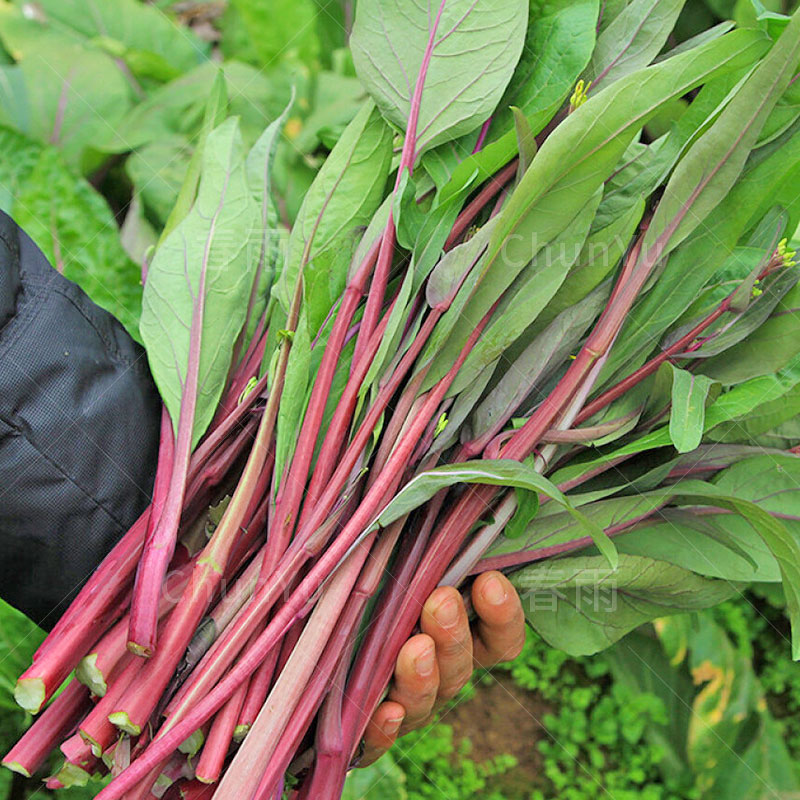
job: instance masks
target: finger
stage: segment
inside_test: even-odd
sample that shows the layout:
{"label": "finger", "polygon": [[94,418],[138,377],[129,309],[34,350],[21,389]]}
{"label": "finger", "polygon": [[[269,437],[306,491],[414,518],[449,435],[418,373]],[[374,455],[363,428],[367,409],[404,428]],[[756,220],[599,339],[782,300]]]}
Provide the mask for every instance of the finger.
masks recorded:
{"label": "finger", "polygon": [[476,666],[487,667],[499,662],[512,660],[520,654],[525,641],[525,628],[524,615],[519,597],[507,578],[499,572],[494,571],[481,574],[475,581],[472,590],[472,600],[478,619],[475,629],[474,654]]}
{"label": "finger", "polygon": [[403,646],[398,656],[395,671],[393,685],[388,698],[405,707],[406,713],[403,730],[413,729],[424,723],[431,714],[438,691],[439,675],[436,659],[435,643],[431,637],[425,634],[419,634],[409,639]]}
{"label": "finger", "polygon": [[386,701],[377,708],[370,721],[365,732],[364,739],[365,746],[363,755],[359,762],[358,766],[367,766],[372,763],[385,753],[393,745],[405,717],[405,708],[397,702]]}
{"label": "finger", "polygon": [[438,587],[429,597],[424,606],[420,622],[422,631],[433,639],[439,671],[438,701],[447,700],[455,696],[468,681],[473,670],[473,656],[472,637],[465,607],[459,591],[452,587]]}

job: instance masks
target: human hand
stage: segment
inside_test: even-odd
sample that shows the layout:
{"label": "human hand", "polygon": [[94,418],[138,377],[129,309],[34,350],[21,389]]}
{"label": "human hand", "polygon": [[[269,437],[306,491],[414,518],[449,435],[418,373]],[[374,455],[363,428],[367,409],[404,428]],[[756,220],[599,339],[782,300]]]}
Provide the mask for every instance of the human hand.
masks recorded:
{"label": "human hand", "polygon": [[400,650],[395,669],[394,680],[387,699],[376,710],[365,732],[365,750],[359,766],[367,766],[390,748],[398,736],[427,724],[437,706],[455,696],[468,681],[474,668],[486,667],[516,658],[521,651],[525,638],[524,617],[520,600],[514,588],[504,575],[494,571],[481,574],[473,583],[471,598],[477,617],[471,629],[461,594],[454,587],[439,587],[432,592],[424,605],[420,620],[421,633],[411,637]]}

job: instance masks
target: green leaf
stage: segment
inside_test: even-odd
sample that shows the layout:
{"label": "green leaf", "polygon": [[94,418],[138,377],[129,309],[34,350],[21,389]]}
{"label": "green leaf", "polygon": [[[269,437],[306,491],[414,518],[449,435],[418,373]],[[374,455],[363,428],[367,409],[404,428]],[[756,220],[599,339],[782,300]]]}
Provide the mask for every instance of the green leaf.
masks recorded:
{"label": "green leaf", "polygon": [[[725,482],[720,480],[710,491],[704,487],[696,489],[680,484],[676,489],[676,494],[694,499],[698,501],[733,511],[745,519],[758,532],[779,564],[792,630],[792,651],[794,660],[800,660],[800,544],[790,533],[782,523],[761,507],[755,503],[727,493]],[[773,462],[772,468],[778,477],[781,473],[780,466]],[[742,469],[747,462],[741,462],[732,469]]]}
{"label": "green leaf", "polygon": [[795,353],[791,360],[777,372],[750,379],[735,386],[721,395],[707,412],[706,423],[707,430],[712,430],[715,426],[749,415],[752,410],[762,405],[779,399],[795,388],[800,382],[800,353]]}
{"label": "green leaf", "polygon": [[[634,135],[667,99],[684,94],[695,86],[750,59],[753,51],[762,49],[760,36],[750,31],[735,31],[700,48],[619,80],[588,100],[555,129],[542,145],[528,170],[497,217],[489,247],[481,265],[479,281],[466,304],[446,314],[441,324],[445,325],[448,316],[459,315],[460,321],[456,334],[448,343],[449,353],[459,352],[469,334],[533,257],[563,230],[614,170]],[[429,374],[429,381],[442,374]]]}
{"label": "green leaf", "polygon": [[800,386],[796,386],[778,399],[763,403],[758,405],[745,416],[737,418],[717,426],[706,434],[707,438],[715,442],[725,442],[756,441],[764,434],[778,428],[786,422],[800,416]]}
{"label": "green leaf", "polygon": [[374,763],[366,767],[352,770],[348,774],[341,800],[406,800],[408,794],[405,787],[406,781],[406,775],[393,759],[391,754],[387,753]]}
{"label": "green leaf", "polygon": [[211,132],[222,123],[226,115],[228,101],[226,85],[223,72],[219,71],[216,75],[205,109],[203,120],[196,147],[187,166],[184,178],[174,205],[167,219],[160,238],[162,243],[172,231],[188,214],[195,200],[203,159],[204,148],[207,139]]}
{"label": "green leaf", "polygon": [[[135,0],[105,0],[99,3],[94,0],[36,0],[40,15],[31,19],[32,25],[40,29],[49,29],[71,37],[77,42],[96,44],[101,37],[107,42],[118,47],[121,59],[127,61],[132,68],[141,63],[141,53],[155,54],[176,71],[183,72],[192,68],[208,57],[209,46],[195,35],[191,28],[181,25],[163,11]],[[24,8],[26,0],[15,0],[16,5]]]}
{"label": "green leaf", "polygon": [[604,306],[611,289],[610,285],[606,284],[597,288],[583,299],[563,311],[515,357],[507,355],[508,367],[500,372],[496,384],[476,409],[471,420],[472,435],[476,438],[491,430],[499,431],[526,397],[540,387],[576,348],[585,332]]}
{"label": "green leaf", "polygon": [[[519,59],[527,26],[527,3],[523,0],[487,0],[477,3],[467,0],[441,0],[438,9],[419,4],[402,4],[392,0],[361,0],[356,9],[356,16],[350,44],[358,75],[387,119],[402,130],[407,128],[415,90],[421,90],[418,122],[415,130],[417,155],[438,144],[470,132],[489,117],[500,99]],[[427,71],[419,75],[429,45],[431,49]],[[416,86],[420,76],[423,82],[421,87]]]}
{"label": "green leaf", "polygon": [[[298,277],[302,273],[304,301],[288,362],[285,387],[281,397],[276,436],[276,473],[280,476],[296,442],[296,432],[304,414],[310,378],[314,371],[310,345],[343,292],[361,228],[369,223],[381,203],[390,167],[392,146],[391,132],[372,102],[368,101],[349,125],[321,168],[308,191],[289,237],[284,266],[272,290],[284,316],[288,312]],[[266,356],[271,357],[274,338],[268,341]],[[314,349],[318,359],[323,347]]]}
{"label": "green leaf", "polygon": [[672,442],[679,453],[685,453],[695,449],[700,443],[704,429],[705,407],[709,392],[715,381],[701,374],[696,374],[672,366],[673,374],[669,431]]}
{"label": "green leaf", "polygon": [[538,146],[528,120],[523,113],[518,107],[512,107],[512,112],[514,116],[515,128],[519,158],[519,162],[518,175],[521,176],[527,169],[536,153]]}
{"label": "green leaf", "polygon": [[320,44],[316,25],[319,12],[313,0],[230,0],[222,20],[223,37],[222,42],[223,52],[229,57],[243,58],[263,69],[267,69],[288,58],[297,58],[310,65],[320,56]]}
{"label": "green leaf", "polygon": [[512,148],[509,159],[513,153],[514,137],[511,132],[512,122],[509,106],[517,106],[527,118],[532,134],[538,134],[555,114],[566,98],[589,61],[595,44],[595,34],[600,4],[598,0],[530,0],[529,23],[522,55],[509,85],[499,105],[491,130],[506,134],[499,139],[502,146]]}
{"label": "green leaf", "polygon": [[674,565],[644,557],[621,554],[617,569],[609,569],[604,560],[598,557],[565,558],[529,566],[512,574],[510,579],[520,594],[528,622],[549,644],[574,656],[591,655],[606,648],[643,623],[666,615],[707,608],[730,598],[737,588],[726,582],[707,579]]}
{"label": "green leaf", "polygon": [[[234,344],[244,323],[255,263],[249,251],[259,225],[259,215],[246,181],[244,153],[237,120],[229,119],[210,134],[204,147],[203,165],[197,198],[191,210],[159,247],[150,266],[144,292],[140,328],[155,381],[176,428],[184,407],[182,400],[196,395],[196,407],[192,416],[192,447],[199,440],[213,417],[227,377]],[[199,349],[199,361],[193,381],[190,356],[193,347]]]}
{"label": "green leaf", "polygon": [[0,123],[14,128],[34,140],[54,145],[61,150],[70,166],[79,171],[87,171],[96,165],[96,160],[90,157],[89,151],[116,129],[130,104],[130,92],[126,81],[107,55],[80,47],[65,46],[50,49],[45,53],[32,53],[18,64],[0,67]]}
{"label": "green leaf", "polygon": [[260,214],[260,235],[255,252],[250,255],[256,258],[257,264],[250,296],[244,333],[247,341],[265,310],[278,263],[282,255],[282,238],[273,196],[273,165],[280,136],[294,101],[294,95],[283,113],[267,126],[246,157],[247,181]]}
{"label": "green leaf", "polygon": [[0,149],[7,156],[0,161],[0,207],[12,216],[40,248],[53,266],[84,289],[92,300],[118,318],[134,336],[137,332],[141,297],[140,268],[128,258],[122,248],[115,219],[105,199],[86,181],[70,172],[60,153],[54,149],[34,143],[15,132],[0,128]]}
{"label": "green leaf", "polygon": [[315,335],[330,309],[344,288],[349,260],[342,269],[332,270],[333,265],[343,252],[352,253],[360,227],[367,225],[381,202],[390,166],[392,143],[391,132],[372,103],[368,102],[361,109],[326,160],[306,194],[289,239],[286,262],[276,287],[278,300],[288,310],[299,270],[303,270],[305,307],[311,336]]}
{"label": "green leaf", "polygon": [[605,227],[593,230],[587,238],[577,262],[569,272],[560,288],[533,325],[534,330],[542,329],[561,313],[581,301],[597,288],[615,268],[624,254],[642,218],[646,205],[644,199],[640,198]]}
{"label": "green leaf", "polygon": [[279,117],[291,97],[293,85],[299,84],[298,95],[302,87],[301,76],[290,74],[286,68],[274,69],[268,76],[255,68],[237,61],[231,61],[220,65],[207,62],[152,92],[144,101],[137,104],[113,127],[107,127],[98,138],[95,146],[103,151],[123,153],[159,139],[177,134],[193,139],[198,135],[204,119],[205,112],[215,92],[215,82],[220,71],[224,74],[230,114],[239,116],[243,139],[248,144],[254,142],[262,133],[265,123]]}
{"label": "green leaf", "polygon": [[[450,390],[451,395],[461,391],[487,365],[495,361],[536,319],[539,313],[558,292],[563,282],[580,255],[601,196],[599,190],[585,205],[548,247],[541,250],[509,289],[460,370]],[[451,348],[445,347],[437,356],[431,367],[431,374],[440,375],[457,356]],[[433,385],[433,380],[423,382],[422,391]]]}
{"label": "green leaf", "polygon": [[598,38],[585,78],[593,82],[593,89],[599,84],[604,86],[650,64],[665,44],[683,7],[685,0],[633,0],[604,30]]}
{"label": "green leaf", "polygon": [[[530,551],[559,546],[585,537],[581,522],[559,507],[551,503],[545,503],[537,516],[518,537],[510,538],[506,532],[491,548],[488,554],[494,556],[526,550]],[[615,528],[620,529],[650,515],[666,503],[664,493],[653,493],[607,499],[594,499],[595,493],[568,497],[573,505],[581,508],[581,513],[601,529]]]}
{"label": "green leaf", "polygon": [[615,540],[620,552],[649,557],[668,562],[705,576],[731,581],[750,582],[754,581],[779,582],[781,578],[778,564],[757,532],[744,520],[733,515],[717,514],[697,515],[687,511],[669,509],[661,514],[662,518],[635,528]]}
{"label": "green leaf", "polygon": [[718,777],[706,795],[709,800],[726,800],[732,796],[740,800],[762,800],[768,796],[787,798],[797,795],[800,790],[795,761],[788,751],[783,728],[779,722],[764,713],[761,717],[761,729],[748,738],[749,745],[743,754],[739,754],[729,749],[721,749],[717,771]]}
{"label": "green leaf", "polygon": [[[192,159],[192,147],[184,136],[172,135],[149,143],[131,153],[125,163],[125,171],[132,182],[150,217],[158,224],[165,223],[176,205],[178,197],[187,175],[187,170]],[[192,195],[186,210],[187,211],[194,199]],[[196,191],[196,178],[194,187]]]}
{"label": "green leaf", "polygon": [[[614,681],[629,687],[639,696],[654,695],[660,699],[666,711],[663,719],[650,719],[646,729],[646,736],[649,742],[656,747],[661,755],[658,766],[661,773],[678,781],[684,778],[688,769],[686,758],[687,732],[692,709],[686,700],[694,695],[694,687],[688,671],[678,668],[667,657],[659,641],[646,628],[641,631],[634,631],[605,652],[604,656],[610,665]],[[678,615],[657,620],[656,625],[659,630],[685,618]]]}
{"label": "green leaf", "polygon": [[474,483],[516,488],[545,495],[559,504],[576,520],[582,525],[609,564],[616,565],[616,549],[601,527],[573,508],[569,500],[557,487],[527,464],[509,460],[498,460],[484,459],[439,467],[424,472],[412,478],[383,509],[364,535],[379,526],[383,528],[425,503],[442,489],[461,483]]}
{"label": "green leaf", "polygon": [[[780,39],[737,92],[708,131],[701,136],[679,163],[669,181],[649,227],[642,246],[643,253],[656,247],[661,259],[690,234],[727,194],[739,175],[769,113],[791,80],[800,51],[800,15],[796,15]],[[669,243],[659,244],[666,237]]]}
{"label": "green leaf", "polygon": [[517,502],[517,506],[513,516],[506,525],[503,531],[504,537],[512,540],[522,535],[526,529],[536,516],[539,509],[539,503],[538,494],[536,493],[516,488],[515,493]]}

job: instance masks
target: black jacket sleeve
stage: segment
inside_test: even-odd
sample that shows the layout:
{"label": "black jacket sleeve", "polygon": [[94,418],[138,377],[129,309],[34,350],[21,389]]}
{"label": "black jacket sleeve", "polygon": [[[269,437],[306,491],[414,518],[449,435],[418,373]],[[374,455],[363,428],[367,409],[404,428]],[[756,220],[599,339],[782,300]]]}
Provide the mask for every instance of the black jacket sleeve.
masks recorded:
{"label": "black jacket sleeve", "polygon": [[0,595],[45,628],[51,627],[99,562],[149,502],[157,454],[160,402],[147,367],[146,354],[111,315],[91,302],[82,290],[53,269],[31,239],[6,215],[0,212]]}

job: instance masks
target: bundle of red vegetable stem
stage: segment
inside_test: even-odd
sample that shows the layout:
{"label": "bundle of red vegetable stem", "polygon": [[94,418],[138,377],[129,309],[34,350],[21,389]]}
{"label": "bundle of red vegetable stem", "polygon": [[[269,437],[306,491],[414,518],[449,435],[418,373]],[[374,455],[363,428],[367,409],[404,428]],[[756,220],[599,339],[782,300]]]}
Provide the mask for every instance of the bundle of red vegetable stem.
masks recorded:
{"label": "bundle of red vegetable stem", "polygon": [[[293,337],[284,333],[269,392],[266,377],[252,387],[268,338],[265,322],[233,372],[215,420],[188,462],[184,492],[177,503],[168,490],[177,460],[190,451],[174,440],[166,411],[153,502],[104,561],[37,652],[17,687],[17,699],[32,712],[41,710],[75,668],[78,676],[37,719],[3,763],[30,776],[59,745],[66,759],[64,769],[47,782],[55,789],[79,774],[110,771],[115,777],[100,798],[171,797],[280,798],[287,770],[300,777],[296,798],[337,797],[370,717],[385,692],[399,649],[413,631],[425,598],[445,576],[454,585],[485,566],[480,557],[514,509],[514,491],[491,485],[444,489],[417,510],[381,527],[373,524],[384,507],[417,474],[440,464],[444,456],[431,448],[453,380],[494,312],[494,307],[472,331],[448,372],[421,394],[426,369],[414,370],[435,326],[454,299],[458,288],[430,303],[423,287],[404,328],[409,341],[389,367],[364,410],[357,411],[361,386],[375,357],[394,307],[389,278],[405,266],[394,264],[395,225],[390,213],[385,229],[355,267],[336,311],[293,454],[283,476],[274,474],[275,428]],[[482,456],[521,461],[535,454],[542,472],[556,442],[570,441],[566,432],[615,400],[673,356],[683,352],[730,307],[731,297],[661,354],[589,403],[595,380],[629,310],[658,263],[668,231],[644,252],[642,230],[626,254],[605,308],[571,364],[546,397],[531,409],[509,408],[488,433],[443,452],[449,464]],[[513,162],[488,181],[456,220],[445,248],[466,247],[472,222],[491,216],[517,167]],[[347,385],[326,428],[322,420],[344,344],[357,336]],[[180,539],[173,551],[152,540],[157,521],[165,513],[180,514]],[[414,137],[407,136],[397,179],[415,163]],[[295,330],[303,298],[299,278],[286,327]],[[518,430],[503,432],[513,414],[522,411],[528,418]],[[377,602],[359,639],[367,603],[377,594]],[[367,448],[382,417],[380,441],[372,451]],[[558,551],[586,546],[586,539],[578,539]],[[503,560],[503,568],[522,562],[524,556]],[[550,556],[546,547],[528,558]]]}

